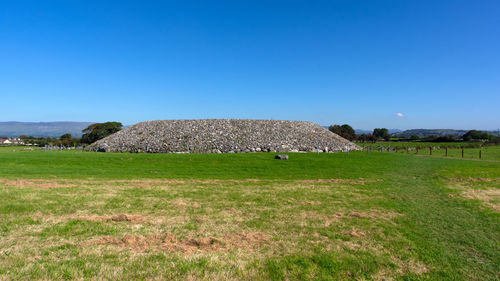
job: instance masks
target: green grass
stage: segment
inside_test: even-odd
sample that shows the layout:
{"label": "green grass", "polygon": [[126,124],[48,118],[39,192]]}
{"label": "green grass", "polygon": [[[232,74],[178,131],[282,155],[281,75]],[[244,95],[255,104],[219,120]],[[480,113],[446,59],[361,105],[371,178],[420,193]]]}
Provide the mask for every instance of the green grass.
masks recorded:
{"label": "green grass", "polygon": [[446,146],[460,146],[464,144],[463,142],[429,142],[409,141],[378,141],[374,143],[366,142],[355,142],[359,145],[364,147],[365,146],[374,146],[379,147],[382,145],[385,147],[389,146],[396,147],[416,147],[441,146],[445,147]]}
{"label": "green grass", "polygon": [[411,141],[378,141],[375,143],[367,143],[357,142],[357,144],[363,147],[366,146],[379,147],[383,145],[385,147],[391,146],[392,147],[406,148],[407,147],[413,148],[417,147],[426,148],[430,146],[435,147],[443,147],[441,148],[450,147],[456,148],[461,147],[479,147],[485,145],[481,142],[435,142]]}
{"label": "green grass", "polygon": [[[331,154],[291,153],[289,161],[275,160],[272,153],[238,154],[137,154],[24,151],[0,148],[0,279],[157,279],[334,280],[500,280],[500,217],[499,212],[500,162],[444,158],[436,153],[430,158],[403,153],[360,152]],[[118,214],[133,214],[138,220],[115,221],[111,217]],[[178,240],[167,243],[157,237],[167,233]],[[490,147],[486,155],[499,155],[499,147]],[[212,239],[210,245],[198,244],[203,237]],[[124,242],[127,236],[139,239],[132,243]]]}
{"label": "green grass", "polygon": [[[372,151],[380,151],[381,146],[386,153],[388,148],[392,148],[391,152],[403,153],[417,155],[439,157],[462,158],[462,148],[460,148],[460,143],[405,143],[401,146],[397,143],[377,143],[371,145]],[[466,159],[487,160],[494,161],[500,161],[500,146],[485,146],[481,147],[467,147],[463,148],[464,152],[463,158]],[[365,147],[371,144],[361,144]],[[481,159],[479,154],[481,150]],[[432,150],[428,148],[432,146]]]}

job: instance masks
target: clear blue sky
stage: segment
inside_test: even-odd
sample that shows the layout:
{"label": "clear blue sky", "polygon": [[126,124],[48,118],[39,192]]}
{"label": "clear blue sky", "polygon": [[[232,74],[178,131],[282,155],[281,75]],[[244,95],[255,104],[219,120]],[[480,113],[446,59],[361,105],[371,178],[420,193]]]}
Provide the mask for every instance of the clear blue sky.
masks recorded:
{"label": "clear blue sky", "polygon": [[126,124],[158,119],[234,118],[309,120],[323,125],[348,123],[356,128],[416,128],[497,129],[500,125],[500,1],[393,0],[341,1],[80,1],[28,1],[6,0],[0,2],[0,121],[120,121]]}

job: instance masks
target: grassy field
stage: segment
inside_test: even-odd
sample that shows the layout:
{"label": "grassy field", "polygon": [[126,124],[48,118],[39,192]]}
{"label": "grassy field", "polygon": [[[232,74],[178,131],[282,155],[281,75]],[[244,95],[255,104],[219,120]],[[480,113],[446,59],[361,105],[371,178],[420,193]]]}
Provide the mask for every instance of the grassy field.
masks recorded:
{"label": "grassy field", "polygon": [[[461,143],[403,143],[403,145],[399,146],[400,143],[384,143],[366,144],[361,144],[366,150],[366,146],[370,146],[372,150],[380,150],[381,146],[386,153],[388,148],[392,148],[391,152],[396,153],[403,153],[424,156],[458,158],[462,158],[462,147],[460,149]],[[500,146],[485,146],[481,147],[468,147],[464,148],[464,153],[463,158],[471,160],[476,159],[495,161],[500,161]],[[430,151],[429,147],[433,147]],[[462,144],[462,145],[467,146],[467,144]]]}
{"label": "grassy field", "polygon": [[408,147],[412,148],[417,147],[425,148],[430,146],[437,147],[454,147],[452,148],[461,147],[479,147],[485,144],[478,142],[432,142],[412,141],[408,142],[402,141],[378,141],[375,143],[356,143],[359,145],[364,147],[365,146],[379,147],[382,145],[385,147],[391,146],[392,147],[397,147],[404,148]]}
{"label": "grassy field", "polygon": [[360,152],[331,154],[291,153],[289,161],[273,160],[273,153],[237,154],[192,154],[188,155],[96,153],[25,151],[20,148],[0,148],[0,280],[35,279],[118,279],[289,280],[500,280],[500,162],[453,159],[436,155],[432,157],[401,153]]}

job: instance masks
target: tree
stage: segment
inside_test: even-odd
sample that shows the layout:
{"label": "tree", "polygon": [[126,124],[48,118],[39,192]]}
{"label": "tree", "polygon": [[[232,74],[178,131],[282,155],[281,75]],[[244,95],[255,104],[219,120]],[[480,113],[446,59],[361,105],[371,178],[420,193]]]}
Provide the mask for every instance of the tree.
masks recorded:
{"label": "tree", "polygon": [[82,143],[89,144],[121,130],[123,125],[119,122],[108,122],[104,123],[95,123],[87,127],[86,129],[82,130],[83,134],[81,140]]}
{"label": "tree", "polygon": [[470,130],[462,136],[465,141],[476,140],[488,140],[490,135],[486,132],[485,132],[474,130]]}
{"label": "tree", "polygon": [[354,130],[350,125],[346,124],[342,125],[337,125],[329,126],[329,130],[334,133],[337,134],[342,137],[352,141],[353,140],[356,138],[356,135]]}
{"label": "tree", "polygon": [[60,136],[59,141],[56,142],[56,145],[61,145],[68,146],[72,144],[72,139],[73,141],[72,135],[68,133],[67,133]]}
{"label": "tree", "polygon": [[372,134],[364,134],[357,136],[357,140],[363,142],[373,142],[373,143],[378,139]]}
{"label": "tree", "polygon": [[387,141],[390,140],[390,136],[387,128],[375,128],[373,132],[373,135],[378,138],[382,138]]}
{"label": "tree", "polygon": [[67,134],[63,134],[61,137],[60,135],[60,139],[61,141],[68,140],[72,140],[72,135],[68,133],[65,133]]}

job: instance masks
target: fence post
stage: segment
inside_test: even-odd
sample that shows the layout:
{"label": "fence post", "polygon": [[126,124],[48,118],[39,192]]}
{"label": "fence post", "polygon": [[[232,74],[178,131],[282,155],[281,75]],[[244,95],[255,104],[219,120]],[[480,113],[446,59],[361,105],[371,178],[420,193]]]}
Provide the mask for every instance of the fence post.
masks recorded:
{"label": "fence post", "polygon": [[445,147],[445,157],[449,156],[448,155],[448,147]]}
{"label": "fence post", "polygon": [[464,149],[462,146],[461,153],[462,158],[464,158]]}
{"label": "fence post", "polygon": [[482,151],[480,148],[479,153],[479,159],[482,159]]}
{"label": "fence post", "polygon": [[429,147],[429,150],[431,156],[432,154],[432,147]]}
{"label": "fence post", "polygon": [[416,154],[418,154],[419,148],[417,145],[416,150]]}

